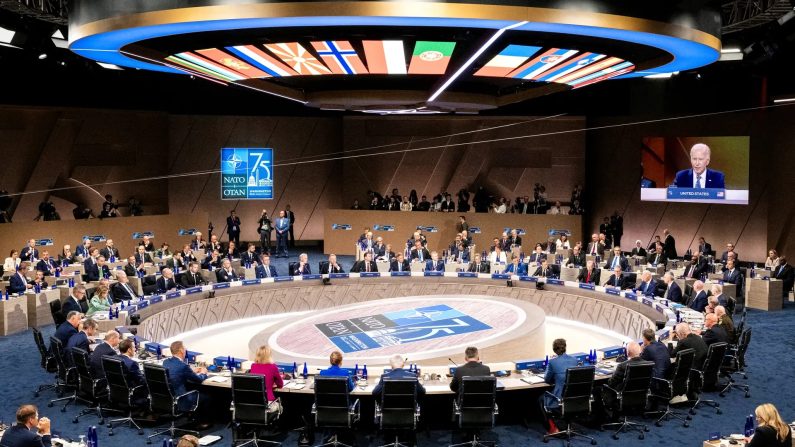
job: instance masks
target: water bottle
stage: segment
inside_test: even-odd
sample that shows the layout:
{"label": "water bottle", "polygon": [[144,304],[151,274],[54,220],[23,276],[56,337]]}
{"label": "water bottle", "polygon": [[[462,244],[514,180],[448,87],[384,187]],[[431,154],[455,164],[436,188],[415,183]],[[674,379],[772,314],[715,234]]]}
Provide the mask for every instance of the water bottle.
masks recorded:
{"label": "water bottle", "polygon": [[158,360],[160,360],[162,356],[162,349],[160,345],[158,344],[156,348],[156,356]]}
{"label": "water bottle", "polygon": [[231,356],[227,356],[226,364],[227,368],[231,371],[233,368],[233,361]]}
{"label": "water bottle", "polygon": [[298,372],[297,368],[297,364],[298,363],[294,362],[292,372],[293,378],[297,378],[297,372]]}
{"label": "water bottle", "polygon": [[54,274],[54,275],[56,278],[60,277],[60,268],[56,268]]}
{"label": "water bottle", "polygon": [[308,377],[308,369],[307,364],[305,361],[303,366],[302,377],[305,379],[309,378]]}
{"label": "water bottle", "polygon": [[[86,441],[85,445],[88,447],[94,447],[93,441],[92,434],[91,426],[89,426],[85,435]],[[82,440],[82,435],[81,438]]]}
{"label": "water bottle", "polygon": [[98,442],[98,435],[96,426],[92,426],[91,429],[93,445],[93,447],[99,447]]}
{"label": "water bottle", "polygon": [[363,366],[362,374],[362,378],[366,380],[367,380],[368,376],[367,367],[365,363]]}
{"label": "water bottle", "polygon": [[549,356],[547,355],[545,357],[544,363],[543,365],[545,369],[548,366],[549,362]]}
{"label": "water bottle", "polygon": [[744,436],[749,437],[752,435],[752,424],[753,424],[752,420],[752,416],[748,415],[746,418],[744,429]]}
{"label": "water bottle", "polygon": [[357,377],[359,374],[359,370],[358,363],[356,363],[355,366],[353,374],[354,377]]}

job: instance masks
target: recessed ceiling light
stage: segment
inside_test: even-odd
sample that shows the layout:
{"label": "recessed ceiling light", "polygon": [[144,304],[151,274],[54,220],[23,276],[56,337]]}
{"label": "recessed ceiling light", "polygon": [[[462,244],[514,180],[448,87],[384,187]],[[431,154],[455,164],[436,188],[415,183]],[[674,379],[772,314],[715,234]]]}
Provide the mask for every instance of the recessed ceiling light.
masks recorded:
{"label": "recessed ceiling light", "polygon": [[47,58],[48,57],[47,53],[42,53],[38,55],[38,59],[41,60],[43,60]]}

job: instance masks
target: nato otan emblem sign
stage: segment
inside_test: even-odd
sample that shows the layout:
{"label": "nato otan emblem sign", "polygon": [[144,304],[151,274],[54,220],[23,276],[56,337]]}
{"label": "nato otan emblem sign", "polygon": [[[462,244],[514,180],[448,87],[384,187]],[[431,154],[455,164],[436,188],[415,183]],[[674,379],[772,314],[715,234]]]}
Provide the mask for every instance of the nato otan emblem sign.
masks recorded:
{"label": "nato otan emblem sign", "polygon": [[223,148],[221,151],[222,199],[227,200],[254,199],[273,199],[273,148]]}

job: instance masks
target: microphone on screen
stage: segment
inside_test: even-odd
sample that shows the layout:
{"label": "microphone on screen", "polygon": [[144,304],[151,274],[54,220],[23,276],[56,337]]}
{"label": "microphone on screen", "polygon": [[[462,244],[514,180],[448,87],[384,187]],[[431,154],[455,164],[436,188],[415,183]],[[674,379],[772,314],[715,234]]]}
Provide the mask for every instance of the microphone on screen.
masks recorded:
{"label": "microphone on screen", "polygon": [[448,358],[449,361],[457,367],[458,367],[457,363],[456,362],[451,359],[453,358]]}

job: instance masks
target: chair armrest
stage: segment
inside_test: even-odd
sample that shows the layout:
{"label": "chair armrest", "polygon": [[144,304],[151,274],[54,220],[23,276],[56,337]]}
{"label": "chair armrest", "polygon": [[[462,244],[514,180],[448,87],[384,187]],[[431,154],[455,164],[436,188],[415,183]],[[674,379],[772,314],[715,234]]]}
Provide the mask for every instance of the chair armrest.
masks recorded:
{"label": "chair armrest", "polygon": [[196,403],[194,404],[192,409],[188,410],[191,411],[195,411],[198,406],[198,395],[199,391],[197,390],[191,390],[184,394],[175,397],[173,405],[175,409],[176,408],[182,399],[195,394],[197,395]]}
{"label": "chair armrest", "polygon": [[359,399],[356,399],[350,407],[349,409],[349,413],[352,414],[358,414],[360,411],[360,403]]}
{"label": "chair armrest", "polygon": [[494,415],[498,415],[499,414],[499,410],[498,405],[499,404],[495,403],[493,413]]}
{"label": "chair armrest", "polygon": [[[547,390],[544,394],[544,397],[548,396],[552,398],[556,401],[557,401],[558,405],[561,405],[562,401],[562,399],[555,395],[551,392]],[[546,404],[546,399],[544,399],[543,402],[543,406],[546,412],[547,410],[548,412],[548,408]]]}
{"label": "chair armrest", "polygon": [[277,409],[278,416],[280,417],[282,413],[282,408],[281,401],[280,397],[276,397],[273,401],[268,402],[268,406],[269,410],[273,408]]}

